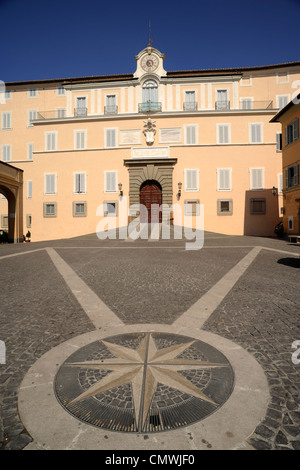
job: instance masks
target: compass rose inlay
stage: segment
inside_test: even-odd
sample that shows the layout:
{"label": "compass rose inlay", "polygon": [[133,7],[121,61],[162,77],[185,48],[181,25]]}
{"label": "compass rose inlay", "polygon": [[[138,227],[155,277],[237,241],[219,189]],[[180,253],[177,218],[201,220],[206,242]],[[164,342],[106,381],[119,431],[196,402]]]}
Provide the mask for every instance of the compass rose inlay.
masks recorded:
{"label": "compass rose inlay", "polygon": [[124,432],[154,432],[170,430],[199,421],[215,411],[226,401],[232,391],[234,378],[230,363],[222,353],[208,344],[196,339],[175,334],[150,332],[152,333],[130,333],[107,338],[90,344],[80,349],[69,357],[61,366],[55,378],[55,391],[57,399],[67,411],[80,420],[101,428]]}

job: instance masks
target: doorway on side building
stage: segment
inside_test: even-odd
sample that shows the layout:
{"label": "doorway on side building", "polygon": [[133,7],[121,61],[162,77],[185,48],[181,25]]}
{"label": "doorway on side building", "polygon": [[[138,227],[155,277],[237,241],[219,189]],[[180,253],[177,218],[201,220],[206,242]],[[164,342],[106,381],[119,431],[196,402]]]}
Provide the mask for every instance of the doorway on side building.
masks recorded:
{"label": "doorway on side building", "polygon": [[162,223],[162,214],[161,210],[162,200],[162,187],[157,181],[153,180],[147,180],[141,185],[140,190],[140,219],[142,223]]}

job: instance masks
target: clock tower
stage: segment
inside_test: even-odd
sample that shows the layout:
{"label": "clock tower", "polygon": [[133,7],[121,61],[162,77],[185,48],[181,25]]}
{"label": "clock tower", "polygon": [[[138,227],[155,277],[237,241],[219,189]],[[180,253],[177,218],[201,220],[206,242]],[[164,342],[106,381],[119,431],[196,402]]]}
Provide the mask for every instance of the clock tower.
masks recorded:
{"label": "clock tower", "polygon": [[134,78],[141,78],[148,74],[152,75],[156,75],[158,77],[165,76],[166,72],[163,66],[163,62],[165,58],[165,54],[162,54],[161,52],[154,48],[149,44],[146,48],[141,51],[135,58],[137,63],[137,68],[134,74]]}

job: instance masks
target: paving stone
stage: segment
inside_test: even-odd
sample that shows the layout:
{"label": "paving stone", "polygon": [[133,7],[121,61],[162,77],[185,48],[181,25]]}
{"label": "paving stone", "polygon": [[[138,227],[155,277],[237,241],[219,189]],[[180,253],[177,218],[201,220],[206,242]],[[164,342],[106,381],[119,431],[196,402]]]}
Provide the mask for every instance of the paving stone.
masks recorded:
{"label": "paving stone", "polygon": [[[116,240],[112,245],[120,250],[99,250],[99,239],[86,237],[69,240],[0,246],[0,256],[51,246],[56,247],[59,254],[110,307],[126,324],[155,323],[170,324],[205,293],[232,267],[249,252],[250,248],[235,248],[246,245],[253,246],[258,245],[299,254],[299,247],[291,246],[283,240],[242,237],[224,237],[217,240],[208,236],[205,242],[206,247],[221,246],[225,248],[186,252],[182,242],[175,243],[183,248],[150,250],[148,241],[138,241],[138,250],[124,249],[124,242]],[[290,255],[263,250],[204,325],[204,329],[223,336],[241,346],[254,356],[264,370],[269,380],[271,399],[267,415],[258,429],[262,434],[254,434],[248,440],[255,449],[299,449],[299,413],[300,408],[299,379],[299,366],[291,364],[292,341],[300,338],[299,313],[300,309],[299,296],[294,296],[299,287],[299,278],[295,264],[281,262]],[[18,416],[17,401],[20,384],[28,370],[35,361],[52,348],[73,337],[94,330],[94,327],[58,273],[45,250],[31,254],[1,259],[0,280],[1,284],[0,301],[0,339],[5,341],[7,348],[7,365],[0,367],[0,449],[23,449],[30,441]],[[101,246],[111,248],[111,240],[101,242]],[[167,242],[156,242],[158,247]]]}

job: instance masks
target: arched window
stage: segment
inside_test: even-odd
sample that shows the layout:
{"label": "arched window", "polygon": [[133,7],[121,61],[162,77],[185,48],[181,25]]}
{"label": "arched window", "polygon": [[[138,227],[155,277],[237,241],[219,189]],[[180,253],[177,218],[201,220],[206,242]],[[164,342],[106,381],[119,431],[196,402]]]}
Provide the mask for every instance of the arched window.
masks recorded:
{"label": "arched window", "polygon": [[158,102],[158,88],[157,83],[153,80],[149,80],[145,82],[143,86],[143,103],[149,102]]}

